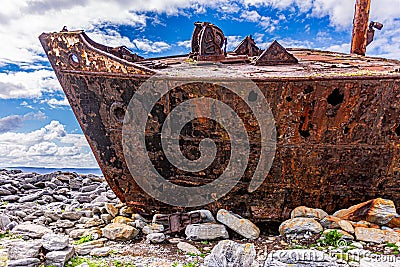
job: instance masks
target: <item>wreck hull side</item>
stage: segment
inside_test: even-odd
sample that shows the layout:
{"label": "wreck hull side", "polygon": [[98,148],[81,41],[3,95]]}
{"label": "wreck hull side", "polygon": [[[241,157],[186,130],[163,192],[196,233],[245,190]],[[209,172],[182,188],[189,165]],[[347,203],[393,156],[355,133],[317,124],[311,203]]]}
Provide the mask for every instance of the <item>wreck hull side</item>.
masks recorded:
{"label": "wreck hull side", "polygon": [[[322,208],[329,212],[376,197],[391,198],[400,207],[400,188],[398,183],[400,168],[400,119],[398,115],[400,108],[400,78],[360,76],[356,77],[291,79],[285,78],[254,80],[269,103],[276,122],[277,132],[277,149],[272,167],[262,186],[252,193],[248,193],[247,188],[256,165],[260,149],[259,138],[259,129],[249,117],[248,108],[233,95],[211,84],[184,87],[167,95],[159,101],[155,112],[163,119],[175,105],[189,98],[206,95],[220,100],[233,107],[243,121],[248,132],[251,145],[251,153],[249,165],[242,180],[230,193],[206,207],[214,211],[220,208],[227,208],[242,215],[260,220],[281,220],[287,218],[294,207],[301,205]],[[182,209],[166,205],[150,197],[137,186],[126,165],[122,144],[122,128],[125,111],[134,93],[154,72],[135,64],[125,62],[89,47],[80,33],[41,35],[40,39],[67,97],[108,183],[120,199],[145,213],[168,212]],[[165,165],[158,135],[161,124],[158,119],[154,119],[146,131],[146,137],[150,148],[148,154],[159,170],[177,184],[193,186],[212,181],[224,168],[229,157],[229,141],[224,138],[223,131],[210,132],[212,122],[191,123],[187,129],[196,129],[196,138],[187,133],[192,139],[183,143],[182,153],[190,154],[204,136],[212,135],[220,148],[219,160],[215,161],[212,166],[215,171],[211,170],[193,175],[188,175]],[[71,68],[71,51],[77,55],[82,64]]]}

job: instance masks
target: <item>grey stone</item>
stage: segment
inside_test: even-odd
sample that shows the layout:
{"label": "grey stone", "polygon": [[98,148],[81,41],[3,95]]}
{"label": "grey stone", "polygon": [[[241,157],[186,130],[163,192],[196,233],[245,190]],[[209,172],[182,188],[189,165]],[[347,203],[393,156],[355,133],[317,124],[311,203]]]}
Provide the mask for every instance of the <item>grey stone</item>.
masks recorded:
{"label": "grey stone", "polygon": [[148,234],[146,237],[147,242],[152,243],[160,243],[164,242],[166,238],[164,234],[162,233],[151,233],[153,234]]}
{"label": "grey stone", "polygon": [[229,235],[224,225],[212,223],[206,223],[204,224],[191,224],[186,227],[185,232],[186,235],[188,239],[195,240],[195,241],[200,240],[206,240],[225,239],[229,238]]}
{"label": "grey stone", "polygon": [[50,225],[53,225],[59,228],[70,228],[74,227],[75,223],[69,220],[59,220],[55,222]]}
{"label": "grey stone", "polygon": [[11,222],[6,226],[4,230],[9,231],[10,231],[15,228],[18,224],[17,222],[13,221]]}
{"label": "grey stone", "polygon": [[11,191],[8,190],[4,188],[0,187],[0,195],[2,196],[11,195],[12,194]]}
{"label": "grey stone", "polygon": [[142,232],[145,234],[159,233],[164,231],[164,226],[160,224],[158,224],[152,223],[154,224],[147,225],[142,228]]}
{"label": "grey stone", "polygon": [[53,198],[57,200],[57,201],[64,202],[68,201],[70,199],[65,196],[61,195],[53,195]]}
{"label": "grey stone", "polygon": [[94,184],[93,185],[89,185],[81,187],[79,191],[82,192],[89,192],[93,191],[97,189],[98,185]]}
{"label": "grey stone", "polygon": [[50,265],[58,267],[63,267],[66,262],[74,255],[75,251],[74,247],[72,246],[68,246],[68,247],[62,250],[58,251],[52,251],[46,254],[46,265]]}
{"label": "grey stone", "polygon": [[43,192],[39,191],[39,192],[32,194],[22,197],[17,201],[21,203],[24,202],[31,202],[36,200],[42,196],[43,194]]}
{"label": "grey stone", "polygon": [[49,233],[50,234],[45,234],[42,238],[42,243],[44,248],[50,251],[58,250],[62,250],[68,246],[68,236]]}
{"label": "grey stone", "polygon": [[18,188],[12,185],[8,184],[3,186],[1,187],[5,189],[6,189],[12,193],[12,194],[16,194],[18,192]]}
{"label": "grey stone", "polygon": [[176,247],[185,253],[191,254],[200,255],[201,253],[196,247],[186,242],[179,242]]}
{"label": "grey stone", "polygon": [[51,219],[51,220],[56,221],[60,219],[61,218],[60,214],[56,213],[58,212],[52,211],[46,211],[44,214],[44,216]]}
{"label": "grey stone", "polygon": [[78,212],[68,211],[70,212],[66,212],[62,213],[62,214],[61,218],[70,220],[74,221],[79,220],[82,216],[82,214]]}
{"label": "grey stone", "polygon": [[11,244],[8,250],[8,258],[11,260],[18,260],[28,258],[35,258],[39,257],[39,252],[42,245],[40,241],[34,240],[36,241],[19,241],[11,243]]}
{"label": "grey stone", "polygon": [[273,251],[269,253],[265,262],[265,266],[282,267],[318,267],[336,267],[340,266],[336,261],[336,260],[327,254],[321,251],[316,250],[300,249],[293,250],[281,250]]}
{"label": "grey stone", "polygon": [[256,239],[259,237],[260,231],[258,227],[249,220],[242,217],[238,215],[223,209],[222,209],[218,211],[217,216],[217,220],[221,223],[225,225],[237,233],[249,239]]}
{"label": "grey stone", "polygon": [[230,240],[223,240],[218,243],[211,251],[209,255],[205,257],[204,262],[204,267],[218,267],[222,266],[239,267],[250,267],[255,262],[256,252],[254,245],[249,243],[245,244],[240,244]]}
{"label": "grey stone", "polygon": [[210,211],[208,210],[203,209],[201,210],[196,210],[188,212],[188,214],[192,214],[198,212],[200,213],[200,217],[201,221],[199,222],[204,223],[214,223],[216,222],[214,217]]}
{"label": "grey stone", "polygon": [[37,258],[23,258],[25,259],[15,260],[11,260],[7,261],[6,266],[9,267],[35,267],[39,266],[40,262],[41,261]]}
{"label": "grey stone", "polygon": [[0,214],[0,228],[1,230],[5,230],[6,226],[10,223],[11,223],[11,222],[10,218],[6,215],[2,214]]}
{"label": "grey stone", "polygon": [[112,215],[108,214],[101,214],[100,217],[104,222],[105,224],[109,224],[112,220],[113,219]]}
{"label": "grey stone", "polygon": [[26,213],[20,210],[16,210],[18,211],[15,211],[15,215],[21,218],[24,218],[28,215]]}
{"label": "grey stone", "polygon": [[15,195],[8,195],[10,196],[6,196],[2,197],[2,201],[11,202],[17,202],[20,198],[19,196]]}
{"label": "grey stone", "polygon": [[44,234],[53,232],[51,230],[43,226],[35,224],[31,224],[30,223],[26,224],[20,224],[13,228],[12,233],[19,234],[19,235],[28,237],[33,238],[41,238]]}

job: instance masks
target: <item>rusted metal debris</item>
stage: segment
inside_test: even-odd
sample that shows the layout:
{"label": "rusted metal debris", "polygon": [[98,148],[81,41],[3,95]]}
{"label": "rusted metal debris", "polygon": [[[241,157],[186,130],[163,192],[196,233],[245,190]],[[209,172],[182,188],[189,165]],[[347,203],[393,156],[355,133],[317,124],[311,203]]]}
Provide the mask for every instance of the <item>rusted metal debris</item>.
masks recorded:
{"label": "rusted metal debris", "polygon": [[274,65],[290,64],[294,64],[298,63],[298,60],[291,54],[281,45],[275,40],[274,40],[272,44],[256,59],[255,64],[259,66]]}
{"label": "rusted metal debris", "polygon": [[375,29],[381,30],[383,28],[383,24],[378,22],[375,22],[371,21],[369,25],[368,31],[367,34],[367,41],[366,46],[368,46],[374,39]]}
{"label": "rusted metal debris", "polygon": [[226,42],[226,39],[221,29],[218,27],[208,22],[195,22],[195,29],[192,36],[192,51],[190,57],[198,61],[217,61],[221,60],[225,58],[223,47]]}
{"label": "rusted metal debris", "polygon": [[[148,155],[157,170],[169,181],[176,184],[194,187],[209,183],[219,177],[229,161],[230,143],[222,129],[210,120],[189,122],[182,134],[181,152],[189,157],[195,156],[199,142],[205,138],[211,138],[216,141],[218,148],[216,159],[211,166],[202,172],[190,173],[177,169],[167,161],[162,148],[159,131],[168,113],[185,100],[205,96],[222,101],[233,109],[242,120],[248,133],[251,150],[248,166],[240,182],[224,197],[204,207],[215,212],[221,208],[227,208],[236,213],[254,220],[281,220],[287,218],[293,208],[302,205],[321,208],[330,212],[378,197],[393,199],[395,203],[400,204],[400,82],[400,61],[304,49],[286,49],[298,60],[298,64],[271,66],[254,65],[249,62],[218,64],[218,69],[230,73],[237,73],[253,81],[259,88],[269,103],[276,123],[277,133],[277,150],[273,165],[263,184],[255,192],[249,193],[247,189],[257,164],[261,146],[259,126],[248,107],[240,97],[215,84],[194,83],[190,86],[176,88],[161,98],[151,112],[146,130],[146,141],[150,150]],[[145,59],[134,62],[115,55],[107,47],[93,42],[82,31],[45,33],[39,37],[45,51],[109,185],[123,203],[133,206],[140,213],[169,213],[186,209],[166,205],[150,197],[138,186],[128,170],[124,156],[122,142],[122,127],[127,106],[138,88],[156,73],[165,77],[166,81],[177,79],[173,73],[184,69],[201,66],[187,62],[187,56],[159,58],[158,62],[168,66],[164,69],[149,69],[145,62],[154,60]],[[177,231],[186,217],[180,219],[170,218],[172,231]],[[220,34],[217,42],[220,46],[223,38]],[[201,52],[197,49],[195,41],[193,50]]]}
{"label": "rusted metal debris", "polygon": [[164,233],[169,234],[176,234],[180,233],[185,230],[186,226],[190,224],[200,223],[201,221],[201,217],[199,212],[188,213],[176,212],[178,213],[170,214],[158,214],[154,223],[161,224],[165,226],[166,226]]}
{"label": "rusted metal debris", "polygon": [[250,34],[248,37],[247,35],[243,41],[235,48],[233,52],[237,55],[246,55],[250,57],[259,56],[261,55],[262,51],[256,44],[254,40]]}

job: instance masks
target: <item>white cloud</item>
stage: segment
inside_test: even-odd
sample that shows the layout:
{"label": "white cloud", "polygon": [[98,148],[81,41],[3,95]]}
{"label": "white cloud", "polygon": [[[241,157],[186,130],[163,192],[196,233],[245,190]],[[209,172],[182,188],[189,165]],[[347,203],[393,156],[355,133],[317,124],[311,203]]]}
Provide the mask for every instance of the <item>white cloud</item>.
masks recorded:
{"label": "white cloud", "polygon": [[17,129],[21,127],[22,126],[24,121],[31,120],[42,120],[46,119],[46,117],[44,113],[40,111],[36,113],[31,112],[24,115],[12,115],[1,118],[0,119],[0,133],[12,131]]}
{"label": "white cloud", "polygon": [[137,48],[138,49],[144,51],[145,51],[145,53],[151,52],[155,53],[164,51],[170,48],[170,45],[165,42],[161,41],[156,41],[154,42],[149,40],[145,38],[141,39],[137,39],[133,40],[133,42]]}
{"label": "white cloud", "polygon": [[186,41],[181,41],[177,42],[177,45],[180,46],[187,48],[191,48],[191,40],[184,40]]}
{"label": "white cloud", "polygon": [[26,133],[17,133],[9,132],[0,134],[0,153],[2,156],[1,167],[23,166],[40,167],[55,167],[60,168],[64,167],[77,168],[95,168],[98,166],[84,136],[80,134],[70,134],[66,132],[64,126],[57,121],[52,121],[47,125],[38,130]]}
{"label": "white cloud", "polygon": [[58,108],[66,106],[70,106],[68,101],[66,97],[64,96],[65,97],[61,100],[54,98],[42,100],[41,99],[40,103],[46,103],[52,108]]}
{"label": "white cloud", "polygon": [[62,90],[57,80],[53,71],[45,70],[37,70],[32,72],[16,72],[0,73],[0,99],[25,98],[30,98],[41,97],[43,92],[52,92]]}

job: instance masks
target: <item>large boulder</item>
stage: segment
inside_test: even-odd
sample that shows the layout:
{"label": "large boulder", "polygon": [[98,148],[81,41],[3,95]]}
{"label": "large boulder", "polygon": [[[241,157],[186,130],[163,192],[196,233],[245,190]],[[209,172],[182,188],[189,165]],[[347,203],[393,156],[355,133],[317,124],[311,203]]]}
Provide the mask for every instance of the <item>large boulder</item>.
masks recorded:
{"label": "large boulder", "polygon": [[336,212],[336,213],[333,215],[342,219],[353,221],[358,221],[363,220],[380,225],[384,225],[391,221],[396,215],[396,209],[393,201],[380,198],[370,200],[350,207],[350,208]]}
{"label": "large boulder", "polygon": [[6,262],[6,266],[9,267],[38,267],[40,263],[40,260],[37,258],[22,258],[24,259],[14,260],[9,260]]}
{"label": "large boulder", "polygon": [[321,219],[320,224],[326,229],[342,229],[342,230],[352,234],[353,232],[354,234],[354,229],[352,225],[349,221],[345,220],[332,216],[326,216],[322,221]]}
{"label": "large boulder", "polygon": [[222,266],[239,267],[250,267],[255,262],[256,252],[254,245],[249,243],[245,244],[240,244],[230,240],[223,240],[218,243],[211,251],[209,255],[205,257],[204,262],[204,267],[218,267]]}
{"label": "large boulder", "polygon": [[378,243],[384,243],[388,242],[391,243],[395,243],[400,242],[400,233],[390,230],[383,230],[371,228],[357,227],[355,229],[355,235],[357,240],[362,241]]}
{"label": "large boulder", "polygon": [[249,239],[256,239],[259,237],[260,231],[258,227],[253,223],[249,220],[242,217],[238,215],[223,209],[222,209],[217,212],[217,221],[225,225],[237,233]]}
{"label": "large boulder", "polygon": [[322,209],[317,209],[311,208],[304,206],[298,206],[300,207],[296,207],[291,213],[291,218],[303,217],[304,218],[313,218],[319,220],[325,219],[324,218],[329,215]]}
{"label": "large boulder", "polygon": [[284,221],[279,227],[279,231],[281,235],[290,234],[297,234],[301,233],[310,232],[315,234],[319,233],[323,231],[323,228],[319,222],[312,218],[295,218]]}
{"label": "large boulder", "polygon": [[137,236],[139,232],[137,229],[129,225],[118,223],[111,223],[104,227],[102,231],[103,236],[111,240],[119,240],[123,241],[124,240],[128,240],[132,239]]}
{"label": "large boulder", "polygon": [[227,231],[225,226],[221,224],[209,223],[205,223],[203,224],[191,224],[186,227],[185,232],[186,235],[188,239],[195,240],[195,241],[200,240],[206,240],[225,239],[229,238],[229,235]]}
{"label": "large boulder", "polygon": [[37,240],[32,240],[34,241],[21,241],[13,242],[8,249],[8,258],[11,260],[19,260],[29,258],[37,258],[39,257],[39,253],[42,246],[41,242]]}

